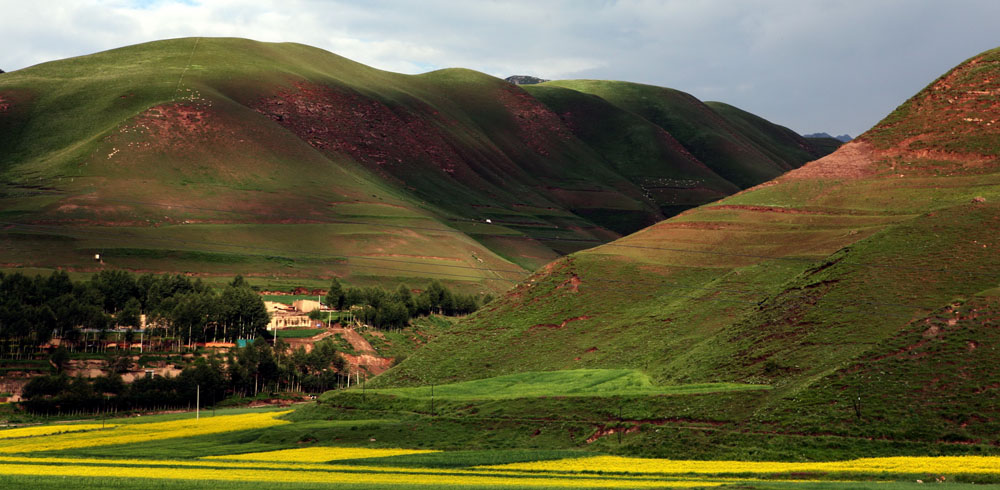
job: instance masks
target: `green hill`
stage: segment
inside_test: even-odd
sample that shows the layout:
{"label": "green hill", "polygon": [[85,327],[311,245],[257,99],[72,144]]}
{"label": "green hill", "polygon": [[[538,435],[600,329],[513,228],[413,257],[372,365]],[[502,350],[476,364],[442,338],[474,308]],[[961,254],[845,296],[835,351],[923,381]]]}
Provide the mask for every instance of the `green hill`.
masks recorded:
{"label": "green hill", "polygon": [[[760,133],[777,133],[783,129],[754,116],[730,106],[724,105],[710,106],[689,94],[673,89],[633,83],[595,80],[562,80],[544,83],[539,86],[559,86],[598,96],[617,106],[640,116],[664,129],[680,142],[689,152],[722,177],[742,188],[762,183],[815,157],[814,153],[801,149],[801,137],[788,148],[775,152],[771,146],[776,140],[770,136],[762,138]],[[762,147],[758,141],[765,139],[770,144]],[[797,153],[797,158],[785,158],[791,153]]]}
{"label": "green hill", "polygon": [[[945,451],[977,451],[995,443],[1000,412],[985,403],[997,395],[996,311],[1000,306],[1000,167],[995,150],[998,112],[991,102],[1000,88],[1000,50],[991,50],[959,66],[899,107],[891,116],[835,153],[747,191],[691,210],[616,241],[558,259],[376,380],[378,386],[450,382],[525,372],[589,368],[641,369],[657,384],[718,383],[758,383],[773,386],[767,393],[719,400],[712,417],[725,428],[697,434],[677,423],[661,435],[641,430],[623,451],[677,456],[662,437],[696,438],[709,458],[732,453],[733,444],[752,449],[770,438],[787,457],[821,457],[853,451],[902,454]],[[762,153],[777,152],[766,143],[782,134],[759,131],[753,140]],[[734,125],[754,122],[734,110],[716,106]]]}
{"label": "green hill", "polygon": [[762,154],[747,178],[732,168],[722,178],[650,121],[596,97],[551,87],[526,90],[478,72],[454,68],[413,76],[377,70],[312,47],[219,38],[186,38],[149,43],[43,64],[5,74],[0,83],[0,261],[5,267],[66,268],[84,273],[106,267],[225,276],[240,272],[258,281],[324,284],[333,275],[355,282],[395,282],[431,276],[481,290],[503,291],[527,272],[562,255],[608,241],[801,164],[812,157],[799,153],[800,161],[775,163]]}

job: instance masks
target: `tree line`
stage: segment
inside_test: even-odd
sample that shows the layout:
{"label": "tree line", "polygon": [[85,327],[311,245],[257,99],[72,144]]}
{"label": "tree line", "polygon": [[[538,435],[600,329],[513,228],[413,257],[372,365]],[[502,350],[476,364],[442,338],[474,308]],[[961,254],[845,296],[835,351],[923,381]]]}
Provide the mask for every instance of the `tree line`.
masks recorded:
{"label": "tree line", "polygon": [[[66,271],[56,271],[46,278],[40,275],[30,278],[20,273],[0,274],[0,339],[8,343],[10,351],[31,351],[57,334],[74,345],[83,340],[86,348],[90,341],[87,331],[94,332],[94,349],[108,330],[118,327],[140,327],[142,314],[146,316],[146,327],[162,337],[170,337],[180,342],[225,341],[256,338],[265,334],[269,316],[260,297],[240,275],[220,291],[207,286],[199,279],[192,280],[182,275],[161,275],[145,274],[137,277],[128,271],[116,270],[102,270],[86,281],[72,281]],[[133,341],[134,332],[128,331],[126,341]]]}
{"label": "tree line", "polygon": [[379,328],[390,329],[403,327],[413,318],[434,313],[446,315],[463,315],[471,313],[493,299],[489,294],[481,299],[478,295],[455,293],[438,281],[432,281],[428,287],[415,296],[408,286],[402,284],[392,292],[377,286],[359,288],[355,287],[344,288],[338,280],[334,278],[325,298],[325,305],[337,310],[348,310],[356,313],[357,319],[363,323]]}
{"label": "tree line", "polygon": [[346,362],[330,339],[316,343],[309,353],[302,347],[292,350],[280,339],[274,348],[261,337],[246,346],[231,350],[225,356],[218,354],[196,358],[175,377],[163,376],[140,377],[131,383],[125,383],[121,375],[133,369],[130,357],[108,359],[107,374],[96,378],[70,377],[60,371],[54,374],[33,378],[24,386],[22,406],[32,413],[50,415],[76,413],[102,413],[123,411],[192,408],[200,397],[201,407],[210,407],[230,397],[245,397],[280,391],[321,392],[347,384],[350,374]]}

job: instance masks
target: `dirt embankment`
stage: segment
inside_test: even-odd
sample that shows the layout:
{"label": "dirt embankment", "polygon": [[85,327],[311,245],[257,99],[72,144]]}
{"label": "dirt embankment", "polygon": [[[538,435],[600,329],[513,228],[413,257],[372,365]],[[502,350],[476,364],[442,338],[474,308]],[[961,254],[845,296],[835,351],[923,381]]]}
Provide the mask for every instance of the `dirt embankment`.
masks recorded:
{"label": "dirt embankment", "polygon": [[341,326],[337,324],[333,327],[325,329],[322,333],[310,338],[286,339],[286,341],[293,350],[301,346],[307,352],[311,351],[315,343],[334,336],[338,335],[350,344],[356,354],[341,353],[344,358],[350,366],[350,372],[364,371],[373,376],[380,374],[391,367],[394,360],[393,358],[379,356],[376,349],[358,332],[354,329]]}

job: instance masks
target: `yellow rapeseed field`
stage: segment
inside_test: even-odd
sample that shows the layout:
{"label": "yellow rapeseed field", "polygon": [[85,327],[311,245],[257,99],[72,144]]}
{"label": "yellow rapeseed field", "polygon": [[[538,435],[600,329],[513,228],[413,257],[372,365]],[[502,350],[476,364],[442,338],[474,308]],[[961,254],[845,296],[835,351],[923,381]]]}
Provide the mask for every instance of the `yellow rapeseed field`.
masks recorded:
{"label": "yellow rapeseed field", "polygon": [[0,439],[0,453],[24,453],[53,450],[112,445],[163,439],[182,438],[216,433],[247,430],[289,423],[275,418],[290,412],[286,411],[239,414],[204,418],[199,420],[187,419],[164,422],[122,424],[109,430],[65,433],[22,439]]}
{"label": "yellow rapeseed field", "polygon": [[732,461],[697,461],[596,456],[591,457],[485,466],[477,468],[508,471],[582,473],[594,472],[632,474],[687,474],[710,475],[735,474],[767,474],[797,472],[857,473],[924,474],[1000,474],[1000,457],[972,456],[938,457],[902,457],[868,458],[844,461],[824,462],[754,462]]}
{"label": "yellow rapeseed field", "polygon": [[0,430],[0,439],[5,439],[26,437],[56,434],[61,433],[85,431],[116,427],[116,425],[84,424],[74,425],[62,424],[60,425],[46,425]]}
{"label": "yellow rapeseed field", "polygon": [[280,462],[320,463],[328,461],[350,459],[387,457],[392,456],[440,452],[433,450],[388,449],[349,448],[327,447],[310,447],[272,451],[216,456],[208,456],[201,459],[211,459]]}
{"label": "yellow rapeseed field", "polygon": [[485,475],[453,474],[445,470],[432,474],[414,474],[401,467],[399,473],[380,473],[230,468],[153,468],[136,466],[96,465],[64,465],[0,463],[0,473],[8,475],[30,475],[47,476],[133,478],[183,480],[249,481],[266,483],[281,482],[292,482],[389,485],[398,484],[423,485],[438,487],[456,485],[484,485],[518,487],[542,486],[576,488],[682,488],[718,486],[723,482],[695,481],[666,481],[615,479],[588,477],[558,476],[553,478]]}

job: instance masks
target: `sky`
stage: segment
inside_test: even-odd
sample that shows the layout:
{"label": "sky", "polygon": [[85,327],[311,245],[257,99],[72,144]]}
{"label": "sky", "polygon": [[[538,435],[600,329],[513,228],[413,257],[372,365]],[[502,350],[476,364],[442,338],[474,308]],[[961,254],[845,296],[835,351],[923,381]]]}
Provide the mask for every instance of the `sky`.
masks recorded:
{"label": "sky", "polygon": [[501,0],[492,1],[398,0],[345,1],[327,0],[0,0],[0,69],[11,71],[44,62],[160,39],[193,36],[230,36],[277,42],[297,42],[315,46],[381,69],[412,74],[450,67],[470,68],[500,77],[518,74],[553,79],[582,78],[623,80],[676,88],[702,99],[726,102],[804,134],[816,132],[857,136],[948,69],[985,50],[1000,46],[1000,1],[990,0]]}

